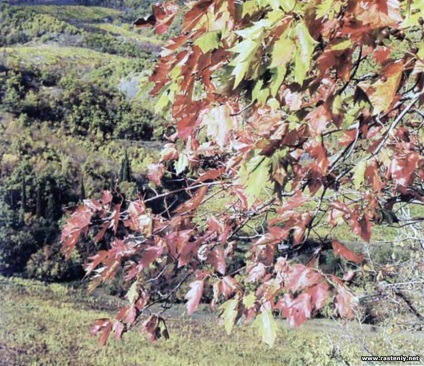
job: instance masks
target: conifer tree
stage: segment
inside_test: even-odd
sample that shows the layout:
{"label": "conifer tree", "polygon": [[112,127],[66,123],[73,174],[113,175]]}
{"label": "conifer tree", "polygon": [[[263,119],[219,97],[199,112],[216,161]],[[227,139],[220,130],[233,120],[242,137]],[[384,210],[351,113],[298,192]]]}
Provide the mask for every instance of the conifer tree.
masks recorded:
{"label": "conifer tree", "polygon": [[85,189],[84,180],[82,177],[81,180],[80,195],[80,199],[83,200],[86,198],[86,194]]}
{"label": "conifer tree", "polygon": [[26,186],[26,180],[25,173],[23,173],[21,191],[21,207],[24,213],[27,207],[27,203]]}
{"label": "conifer tree", "polygon": [[125,181],[130,182],[131,180],[131,165],[128,156],[127,150],[125,150],[125,154],[121,164],[120,181]]}

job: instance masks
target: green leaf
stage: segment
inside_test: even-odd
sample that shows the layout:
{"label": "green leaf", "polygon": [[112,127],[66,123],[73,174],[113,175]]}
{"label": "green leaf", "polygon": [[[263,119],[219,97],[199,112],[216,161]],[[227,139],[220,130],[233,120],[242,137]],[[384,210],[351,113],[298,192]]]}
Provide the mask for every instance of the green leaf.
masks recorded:
{"label": "green leaf", "polygon": [[274,26],[277,23],[281,23],[281,20],[285,17],[285,13],[281,9],[277,8],[279,9],[275,9],[267,13],[267,19],[271,21]]}
{"label": "green leaf", "polygon": [[353,42],[349,39],[342,41],[336,44],[331,47],[331,50],[336,51],[341,51],[346,49],[352,46],[353,44]]}
{"label": "green leaf", "polygon": [[248,309],[252,308],[254,305],[256,301],[256,296],[254,292],[252,292],[248,294],[250,295],[244,296],[243,301],[243,305]]}
{"label": "green leaf", "polygon": [[248,72],[250,64],[252,61],[257,51],[260,46],[260,41],[253,41],[249,39],[245,39],[229,50],[232,52],[240,54],[229,64],[234,67],[232,74],[235,78],[234,84],[233,88],[235,89],[240,83]]}
{"label": "green leaf", "polygon": [[356,189],[358,190],[361,186],[363,183],[364,179],[365,171],[367,167],[367,162],[368,161],[364,160],[362,161],[361,161],[355,166],[354,171],[353,180],[355,188]]}
{"label": "green leaf", "polygon": [[270,107],[273,111],[280,109],[280,102],[275,98],[270,98],[269,100],[268,98],[266,105]]}
{"label": "green leaf", "polygon": [[184,171],[188,166],[189,164],[189,160],[186,154],[180,153],[179,155],[179,159],[174,164],[176,172],[177,176],[178,175]]}
{"label": "green leaf", "polygon": [[193,43],[198,46],[199,46],[203,53],[205,53],[218,48],[221,45],[219,36],[221,32],[215,31],[211,32],[209,32],[202,35]]}
{"label": "green leaf", "polygon": [[271,70],[272,76],[271,75],[270,86],[270,90],[271,96],[275,97],[277,94],[284,80],[287,70],[286,66],[282,66]]}
{"label": "green leaf", "polygon": [[158,114],[163,113],[164,110],[167,109],[168,105],[170,104],[169,91],[165,89],[165,90],[160,96],[157,101],[155,105],[155,112]]}
{"label": "green leaf", "polygon": [[262,6],[265,7],[269,5],[274,10],[278,10],[280,6],[279,1],[280,0],[260,0]]}
{"label": "green leaf", "polygon": [[325,0],[316,6],[316,18],[318,19],[322,18],[330,13],[331,8],[332,9],[334,1],[332,0]]}
{"label": "green leaf", "polygon": [[270,68],[278,67],[282,66],[286,66],[288,62],[290,62],[295,48],[295,44],[291,38],[289,38],[289,32],[287,29],[273,45],[271,63]]}
{"label": "green leaf", "polygon": [[258,199],[262,192],[268,184],[269,172],[271,162],[269,158],[262,156],[255,156],[246,163],[242,168],[239,173],[239,182],[244,185],[249,207]]}
{"label": "green leaf", "polygon": [[179,79],[177,78],[181,76],[182,68],[182,66],[180,65],[175,65],[171,71],[170,69],[169,75],[172,80],[174,80]]}
{"label": "green leaf", "polygon": [[128,291],[126,295],[128,299],[131,304],[135,304],[139,297],[138,287],[138,283],[136,280],[131,286]]}
{"label": "green leaf", "polygon": [[424,17],[424,0],[417,0],[411,1],[412,0],[408,1],[409,5],[403,21],[400,25],[403,28],[420,25],[419,24],[419,19],[420,17]]}
{"label": "green leaf", "polygon": [[275,320],[271,311],[272,310],[266,310],[256,317],[256,318],[252,325],[259,333],[263,341],[271,347],[273,346],[277,335],[278,329],[278,325]]}
{"label": "green leaf", "polygon": [[295,81],[301,85],[302,85],[306,78],[307,74],[311,67],[311,62],[314,49],[316,42],[311,36],[307,27],[305,23],[301,22],[294,28],[296,49],[294,64],[294,71]]}
{"label": "green leaf", "polygon": [[246,16],[247,15],[252,15],[258,11],[259,9],[259,8],[257,0],[248,0],[244,2],[242,6],[242,18]]}
{"label": "green leaf", "polygon": [[249,39],[245,39],[229,50],[231,52],[240,54],[231,62],[231,65],[236,66],[241,62],[243,62],[253,57],[254,55],[257,51],[260,46],[260,42],[251,40]]}
{"label": "green leaf", "polygon": [[228,301],[227,301],[219,307],[223,310],[222,316],[224,320],[224,324],[227,334],[231,334],[238,314],[238,309],[237,311],[239,301],[237,297],[233,299]]}
{"label": "green leaf", "polygon": [[287,69],[287,64],[291,61],[295,48],[295,44],[289,36],[290,32],[288,28],[273,45],[271,56],[271,63],[270,67],[272,75],[270,83],[270,88],[271,96],[276,96],[280,87],[283,82],[286,75]]}
{"label": "green leaf", "polygon": [[244,28],[245,29],[235,31],[236,34],[246,39],[255,40],[261,41],[264,34],[264,30],[268,30],[273,24],[272,20],[266,19],[261,19],[261,20],[255,23],[252,27]]}
{"label": "green leaf", "polygon": [[241,62],[233,69],[232,74],[233,75],[235,76],[235,80],[234,82],[233,89],[236,89],[237,87],[243,79],[247,72],[249,68],[249,63],[247,62]]}
{"label": "green leaf", "polygon": [[339,95],[338,95],[334,98],[331,109],[333,114],[339,115],[340,114],[343,112],[343,101],[341,96]]}
{"label": "green leaf", "polygon": [[267,89],[263,89],[263,80],[261,79],[256,82],[255,86],[252,92],[252,101],[254,101],[258,100],[260,104],[264,105],[266,103],[267,99],[269,96],[269,90]]}

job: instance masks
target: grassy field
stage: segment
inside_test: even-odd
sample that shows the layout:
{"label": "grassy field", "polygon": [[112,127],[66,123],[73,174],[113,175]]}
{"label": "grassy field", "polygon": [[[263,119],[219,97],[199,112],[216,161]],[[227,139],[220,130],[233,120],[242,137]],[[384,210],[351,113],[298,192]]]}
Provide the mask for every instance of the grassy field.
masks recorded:
{"label": "grassy field", "polygon": [[89,326],[95,319],[112,315],[121,300],[107,295],[86,296],[83,290],[57,284],[44,284],[40,282],[18,279],[8,279],[0,277],[2,287],[0,327],[0,365],[10,366],[21,365],[208,365],[361,365],[360,355],[413,355],[422,354],[423,333],[392,333],[386,329],[379,329],[355,323],[340,324],[334,321],[320,319],[311,321],[298,330],[290,329],[281,321],[280,333],[274,348],[270,349],[261,343],[251,326],[240,326],[228,337],[215,314],[205,308],[189,320],[180,315],[182,308],[175,309],[169,317],[168,324],[171,335],[170,340],[151,343],[135,328],[120,341],[111,340],[106,347],[100,347],[94,338],[89,337]]}

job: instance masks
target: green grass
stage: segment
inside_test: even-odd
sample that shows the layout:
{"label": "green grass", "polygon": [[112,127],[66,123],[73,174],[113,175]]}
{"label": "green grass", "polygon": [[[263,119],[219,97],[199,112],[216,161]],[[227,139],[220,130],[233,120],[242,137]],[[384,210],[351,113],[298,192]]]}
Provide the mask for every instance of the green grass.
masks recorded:
{"label": "green grass", "polygon": [[363,345],[372,353],[378,355],[395,354],[414,355],[422,353],[422,334],[391,334],[386,330],[373,330],[367,326],[362,329],[355,323],[344,326],[328,320],[311,321],[297,331],[281,325],[279,338],[271,350],[261,342],[250,326],[239,326],[231,336],[226,335],[216,316],[206,311],[190,320],[179,317],[175,314],[167,321],[172,337],[167,341],[161,340],[151,344],[139,330],[133,330],[120,341],[112,339],[106,347],[100,348],[95,339],[88,336],[90,324],[97,318],[110,316],[120,300],[104,295],[89,297],[80,290],[57,284],[46,285],[40,282],[18,279],[8,279],[0,277],[2,287],[0,327],[0,360],[9,366],[18,365],[169,365],[339,365],[347,364],[360,365],[360,355],[367,355]]}

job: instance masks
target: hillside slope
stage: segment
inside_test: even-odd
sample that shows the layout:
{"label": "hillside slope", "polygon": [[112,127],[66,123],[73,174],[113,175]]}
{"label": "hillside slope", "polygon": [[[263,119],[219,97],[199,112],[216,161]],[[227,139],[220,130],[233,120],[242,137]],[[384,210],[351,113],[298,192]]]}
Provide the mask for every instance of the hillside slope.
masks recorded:
{"label": "hillside slope", "polygon": [[[0,29],[0,250],[0,271],[4,273],[23,272],[31,255],[40,251],[32,260],[38,263],[30,274],[39,278],[66,279],[78,275],[69,271],[68,265],[53,269],[58,253],[59,223],[66,207],[72,206],[87,195],[93,196],[103,187],[111,187],[122,174],[122,161],[127,160],[131,170],[120,186],[126,195],[136,197],[139,188],[144,182],[143,176],[147,166],[156,156],[162,134],[163,120],[153,112],[151,101],[144,98],[142,103],[138,97],[140,82],[146,79],[156,59],[162,41],[152,35],[151,31],[135,32],[123,11],[109,8],[59,5],[13,6],[2,4],[0,8],[0,18],[2,25]],[[51,257],[42,256],[45,245],[54,249]]]}

